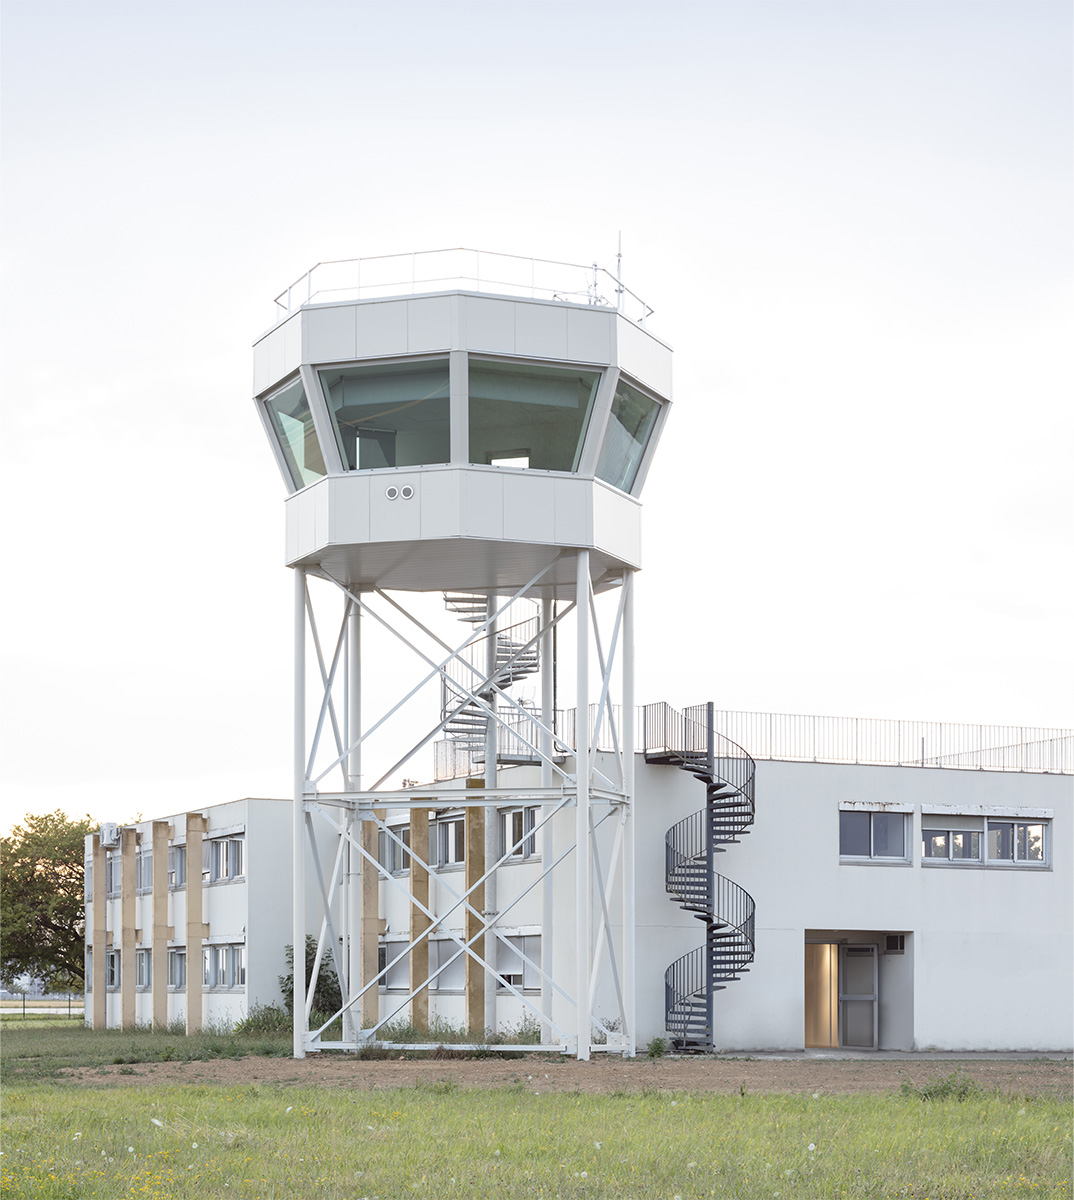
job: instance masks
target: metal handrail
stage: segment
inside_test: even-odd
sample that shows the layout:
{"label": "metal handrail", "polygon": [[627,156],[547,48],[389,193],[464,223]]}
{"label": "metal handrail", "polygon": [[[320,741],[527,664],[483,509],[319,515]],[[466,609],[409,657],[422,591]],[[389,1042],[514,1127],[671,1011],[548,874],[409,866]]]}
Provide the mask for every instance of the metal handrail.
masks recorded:
{"label": "metal handrail", "polygon": [[[352,299],[364,299],[460,289],[487,293],[513,295],[613,308],[641,326],[654,310],[620,280],[619,274],[594,264],[581,264],[461,247],[396,254],[318,261],[273,298],[276,321],[283,320],[305,304]],[[604,295],[602,289],[609,291],[611,299]]]}

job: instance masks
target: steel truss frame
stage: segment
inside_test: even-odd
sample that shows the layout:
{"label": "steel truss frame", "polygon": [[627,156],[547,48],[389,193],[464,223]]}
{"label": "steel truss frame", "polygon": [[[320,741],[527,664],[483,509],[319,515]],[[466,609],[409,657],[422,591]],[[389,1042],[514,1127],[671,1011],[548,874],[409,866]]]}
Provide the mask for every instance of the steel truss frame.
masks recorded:
{"label": "steel truss frame", "polygon": [[[589,551],[577,553],[575,599],[556,610],[543,596],[537,634],[505,663],[495,656],[497,622],[516,600],[539,597],[548,566],[510,595],[488,598],[486,618],[457,645],[449,645],[394,597],[378,589],[360,591],[318,572],[342,595],[342,618],[328,653],[314,614],[306,568],[294,569],[294,809],[293,832],[294,1057],[318,1050],[397,1046],[382,1034],[453,962],[470,960],[483,974],[485,995],[512,994],[541,1033],[540,1043],[503,1049],[553,1049],[585,1059],[598,1050],[635,1054],[634,917],[634,757],[633,570],[622,571],[613,619],[602,626],[590,576]],[[391,789],[383,784],[444,730],[453,713],[423,732],[407,752],[367,790],[361,787],[362,748],[370,737],[429,685],[438,686],[452,664],[459,706],[474,706],[487,717],[486,769],[482,787],[437,785]],[[385,811],[447,807],[483,810],[491,821],[500,806],[538,808],[535,824],[461,889],[425,859],[423,847],[406,845],[386,820]],[[437,933],[454,951],[403,997],[394,992],[383,1016],[379,989],[390,968],[372,968],[367,944],[379,885],[386,885],[428,922],[402,951],[407,956]],[[362,627],[371,621],[426,664],[427,674],[373,721],[362,712]],[[511,946],[511,953],[542,986],[539,999],[494,971],[495,947],[507,944],[505,916],[536,889],[541,895],[542,962]],[[553,629],[570,616],[575,623],[576,746],[569,746],[554,732]],[[540,787],[499,786],[495,769],[498,731],[508,729],[530,752],[541,773]],[[523,707],[500,682],[507,666],[536,646],[541,647],[541,710]],[[495,901],[497,871],[540,837],[540,871],[498,911]],[[340,982],[342,1003],[328,1019],[311,1028],[312,1004],[319,972],[329,957]],[[553,928],[552,895],[569,882],[574,896],[573,929]],[[413,864],[404,879],[379,862],[377,840],[397,845]],[[312,736],[308,737],[307,646],[313,647],[320,687]],[[448,900],[435,908],[413,890],[416,869],[425,880],[436,876],[438,895]],[[483,670],[467,660],[466,651],[484,638],[493,649]],[[615,1016],[596,1018],[593,1001],[610,989],[615,998]],[[308,980],[301,948],[315,929],[317,950]],[[307,873],[312,866],[317,902],[307,910]],[[340,791],[318,788],[336,770],[343,775]],[[612,697],[618,676],[622,722],[617,721]],[[339,1019],[342,1035],[327,1041],[326,1031]],[[606,730],[613,750],[596,753]],[[458,1047],[497,1049],[483,1040]],[[406,1048],[435,1048],[433,1039]],[[576,817],[566,838],[570,808]],[[584,719],[594,703],[595,720]]]}

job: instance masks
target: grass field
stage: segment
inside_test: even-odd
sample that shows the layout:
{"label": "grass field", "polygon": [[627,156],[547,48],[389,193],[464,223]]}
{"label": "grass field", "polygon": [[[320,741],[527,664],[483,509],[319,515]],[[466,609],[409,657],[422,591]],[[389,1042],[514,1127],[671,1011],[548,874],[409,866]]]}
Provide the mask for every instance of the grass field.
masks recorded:
{"label": "grass field", "polygon": [[[266,1085],[82,1086],[54,1078],[58,1066],[115,1062],[114,1050],[168,1057],[182,1038],[148,1034],[91,1034],[66,1029],[4,1029],[4,1058],[37,1070],[4,1074],[2,1189],[5,1196],[62,1200],[78,1197],[274,1198],[443,1196],[474,1197],[770,1197],[913,1197],[930,1200],[1019,1195],[1070,1196],[1070,1105],[1064,1099],[1005,1096],[953,1079],[926,1099],[918,1089],[885,1096],[701,1096],[684,1093],[540,1094],[539,1084],[463,1091],[451,1082],[382,1090]],[[206,1035],[187,1048],[205,1056],[240,1053],[235,1037]]]}

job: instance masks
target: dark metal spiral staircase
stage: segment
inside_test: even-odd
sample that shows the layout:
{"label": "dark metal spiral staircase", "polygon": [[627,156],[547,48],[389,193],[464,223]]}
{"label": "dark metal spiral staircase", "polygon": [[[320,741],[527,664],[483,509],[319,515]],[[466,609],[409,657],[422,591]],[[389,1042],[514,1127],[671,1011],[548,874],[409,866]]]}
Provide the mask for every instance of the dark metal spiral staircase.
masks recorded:
{"label": "dark metal spiral staircase", "polygon": [[[537,671],[540,665],[539,646],[533,639],[536,632],[536,613],[499,631],[496,636],[496,672],[492,684],[502,689]],[[444,728],[446,738],[474,754],[479,762],[484,752],[488,721],[487,712],[467,697],[450,679],[445,677],[442,681],[442,717],[447,722]],[[487,602],[484,596],[465,593],[444,593],[445,606],[462,621],[475,626],[485,622],[487,614]],[[470,659],[484,668],[488,634],[472,643]],[[486,684],[475,692],[486,703],[493,694],[491,684]],[[472,676],[464,675],[466,682],[472,686]]]}
{"label": "dark metal spiral staircase", "polygon": [[644,741],[646,761],[676,765],[706,784],[706,807],[672,826],[666,834],[666,890],[688,911],[705,924],[705,944],[674,961],[665,973],[665,1015],[673,1049],[704,1052],[714,1049],[713,995],[746,971],[754,956],[755,903],[746,890],[714,871],[714,856],[747,832],[754,819],[755,763],[741,747],[714,731],[712,703],[677,712],[665,704],[655,704],[644,709]]}

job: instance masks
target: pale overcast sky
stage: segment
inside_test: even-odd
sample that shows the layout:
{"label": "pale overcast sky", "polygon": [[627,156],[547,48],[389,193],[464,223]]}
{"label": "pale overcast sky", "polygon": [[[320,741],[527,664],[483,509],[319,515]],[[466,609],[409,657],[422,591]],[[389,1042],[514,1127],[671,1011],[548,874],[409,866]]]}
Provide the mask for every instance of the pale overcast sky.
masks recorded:
{"label": "pale overcast sky", "polygon": [[675,348],[675,410],[645,492],[646,567],[639,579],[638,698],[735,709],[1071,726],[1072,705],[1071,6],[1064,0],[762,0],[499,3],[5,2],[2,7],[5,428],[4,750],[1,825],[56,806],[106,819],[154,816],[243,796],[290,794],[290,573],[282,566],[283,486],[250,402],[251,343],[271,321],[271,297],[316,260],[463,245],[611,266],[622,230],[625,281],[657,310],[650,327]]}

